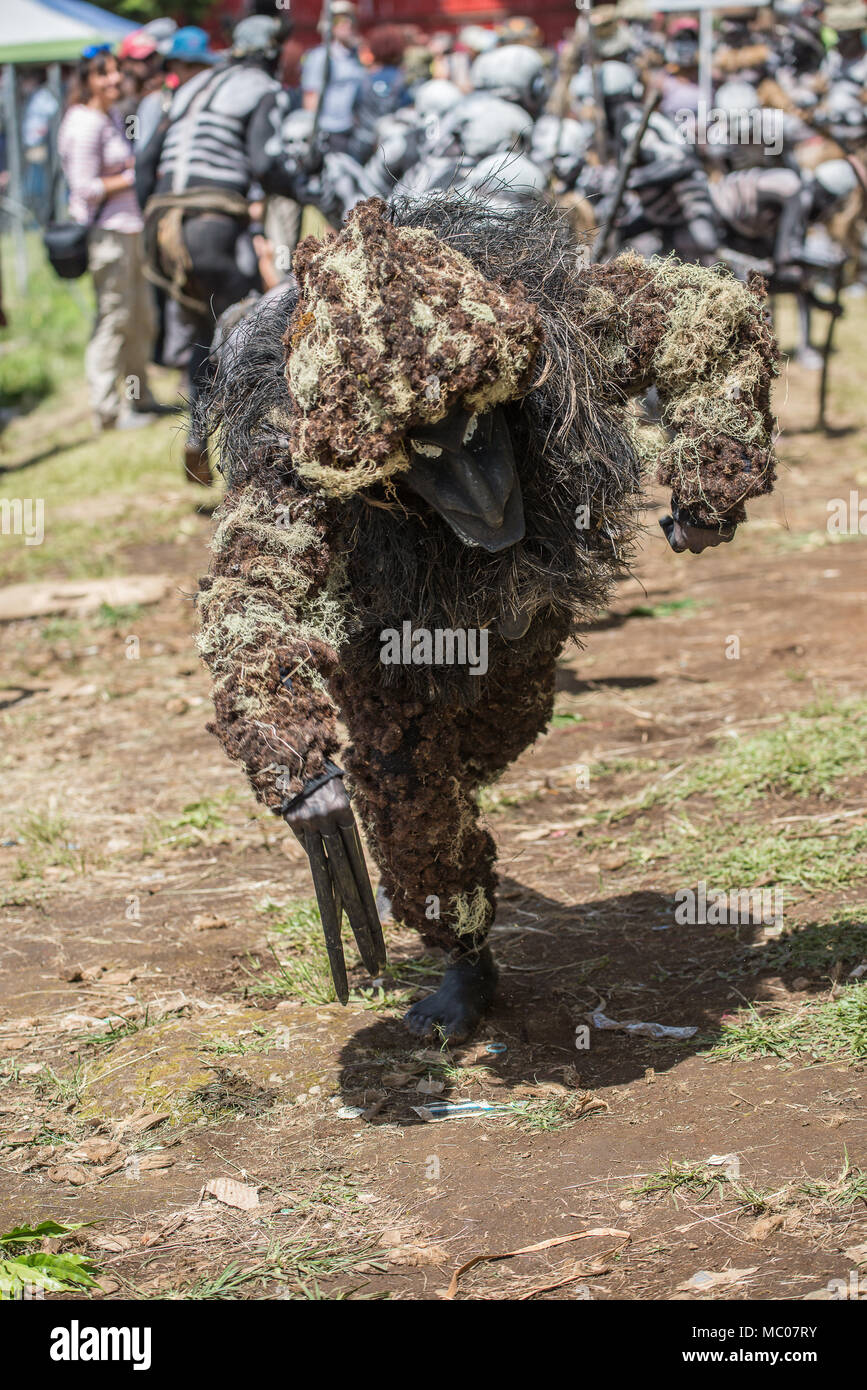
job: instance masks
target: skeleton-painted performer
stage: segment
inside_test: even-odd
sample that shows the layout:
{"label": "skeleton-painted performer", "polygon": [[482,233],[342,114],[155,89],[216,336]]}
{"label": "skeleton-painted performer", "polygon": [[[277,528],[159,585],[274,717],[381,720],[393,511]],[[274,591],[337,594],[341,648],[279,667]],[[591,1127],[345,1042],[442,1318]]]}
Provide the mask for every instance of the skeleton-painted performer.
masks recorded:
{"label": "skeleton-painted performer", "polygon": [[350,732],[345,767],[365,835],[395,917],[453,955],[439,991],[414,1005],[405,1019],[414,1032],[464,1037],[492,1001],[496,974],[486,938],[495,913],[495,843],[480,823],[476,795],[545,730],[552,713],[556,659],[571,632],[597,614],[624,568],[638,529],[642,468],[630,423],[629,398],[656,385],[666,434],[656,475],[672,491],[673,517],[664,524],[673,549],[697,552],[731,538],[748,499],[770,491],[774,477],[769,396],[776,356],[758,288],[748,288],[724,272],[624,255],[603,266],[588,266],[560,214],[545,206],[508,213],[446,195],[390,207],[374,198],[354,209],[341,233],[303,242],[295,255],[296,285],[242,323],[224,350],[211,407],[228,486],[213,544],[213,563],[199,595],[201,649],[214,677],[215,729],[230,756],[243,763],[258,798],[305,838],[334,965],[334,909],[345,905],[367,964],[377,969],[382,955],[338,755],[340,717]]}

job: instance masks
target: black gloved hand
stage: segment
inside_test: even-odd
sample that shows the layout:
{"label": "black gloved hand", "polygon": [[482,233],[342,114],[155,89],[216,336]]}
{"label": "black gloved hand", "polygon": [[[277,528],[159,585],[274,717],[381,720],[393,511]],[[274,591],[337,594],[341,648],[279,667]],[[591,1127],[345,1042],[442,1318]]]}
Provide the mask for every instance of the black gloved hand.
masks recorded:
{"label": "black gloved hand", "polygon": [[380,974],[386,963],[385,944],[362,849],[348,795],[343,787],[340,769],[326,762],[326,774],[311,781],[309,787],[284,804],[282,815],[308,853],[330,965],[338,998],[345,1005],[349,995],[344,953],[340,935],[342,915],[345,908],[364,964],[372,975]]}
{"label": "black gloved hand", "polygon": [[672,500],[672,514],[661,519],[659,523],[672,549],[678,554],[688,550],[694,554],[700,554],[707,548],[712,548],[724,543],[729,543],[734,537],[736,530],[736,523],[721,522],[717,527],[709,527],[695,518],[688,509]]}
{"label": "black gloved hand", "polygon": [[311,829],[321,834],[332,834],[337,832],[341,826],[354,826],[354,819],[348,795],[339,776],[333,778],[308,793],[302,792],[283,813],[284,820],[303,843],[306,832]]}

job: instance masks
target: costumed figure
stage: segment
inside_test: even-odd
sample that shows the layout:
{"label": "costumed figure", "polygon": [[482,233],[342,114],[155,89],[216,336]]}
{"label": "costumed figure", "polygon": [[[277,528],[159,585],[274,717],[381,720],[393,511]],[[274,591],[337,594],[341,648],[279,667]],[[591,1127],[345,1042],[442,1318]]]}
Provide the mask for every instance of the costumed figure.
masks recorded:
{"label": "costumed figure", "polygon": [[[382,970],[383,944],[354,820],[356,812],[394,917],[452,956],[441,987],[411,1008],[405,1020],[415,1033],[465,1037],[491,1002],[497,977],[486,939],[496,911],[496,846],[481,822],[477,797],[547,726],[553,709],[555,664],[566,640],[604,606],[638,535],[643,470],[628,400],[656,385],[666,438],[656,463],[674,504],[663,526],[674,549],[697,552],[732,538],[749,499],[770,491],[774,473],[769,395],[777,356],[758,285],[745,286],[727,273],[624,254],[606,265],[588,265],[564,215],[545,204],[507,212],[449,194],[393,204],[372,199],[355,207],[340,233],[300,243],[293,266],[298,284],[264,303],[237,327],[221,356],[209,404],[209,427],[218,432],[228,491],[219,513],[211,569],[199,588],[200,649],[213,674],[214,732],[246,770],[258,798],[297,833],[308,851],[339,997],[348,997],[339,926],[344,907],[369,970]],[[338,718],[349,733],[343,787]]]}

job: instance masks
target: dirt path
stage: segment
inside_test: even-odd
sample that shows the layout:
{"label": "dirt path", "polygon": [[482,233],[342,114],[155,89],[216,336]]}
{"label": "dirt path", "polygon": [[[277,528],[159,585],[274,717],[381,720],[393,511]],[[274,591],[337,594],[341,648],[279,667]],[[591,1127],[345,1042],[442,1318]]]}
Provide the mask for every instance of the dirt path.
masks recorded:
{"label": "dirt path", "polygon": [[[446,1295],[453,1268],[474,1257],[556,1241],[541,1251],[475,1267],[460,1278],[458,1298],[802,1298],[867,1268],[864,1090],[867,837],[863,619],[865,538],[829,538],[827,503],[867,484],[857,345],[867,314],[856,306],[842,336],[834,416],[851,429],[829,440],[808,433],[816,382],[793,371],[780,395],[785,476],[735,544],[700,560],[670,554],[651,511],[641,560],[610,612],[562,662],[555,725],[484,799],[505,880],[493,939],[503,974],[500,999],[481,1037],[453,1054],[411,1046],[398,1017],[439,968],[407,933],[391,933],[392,973],[375,988],[359,969],[349,1009],[330,1002],[302,852],[277,824],[262,815],[206,730],[207,686],[192,649],[190,592],[203,565],[208,518],[189,514],[150,551],[141,535],[125,535],[119,567],[176,576],[172,597],[137,612],[11,623],[0,632],[4,653],[0,1075],[0,1230],[45,1218],[95,1222],[77,1238],[99,1268],[103,1296],[428,1298]],[[693,925],[676,920],[676,895],[700,883],[727,890],[765,889],[786,928],[759,920]],[[681,1040],[599,1028],[587,1021],[595,1015],[697,1030]],[[505,1108],[438,1122],[416,1113],[437,1101],[472,1099]],[[236,1178],[258,1205],[243,1211],[201,1191],[214,1178]]]}

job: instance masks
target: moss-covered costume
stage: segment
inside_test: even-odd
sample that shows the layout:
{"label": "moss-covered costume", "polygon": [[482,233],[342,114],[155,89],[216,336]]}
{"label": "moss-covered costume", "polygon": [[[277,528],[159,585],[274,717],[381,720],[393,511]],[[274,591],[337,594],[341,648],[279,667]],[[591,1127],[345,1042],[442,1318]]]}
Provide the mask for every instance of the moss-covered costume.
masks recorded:
{"label": "moss-covered costume", "polygon": [[[349,786],[395,914],[433,944],[472,950],[482,944],[495,912],[495,843],[479,823],[475,795],[544,730],[551,716],[556,658],[570,634],[596,614],[628,560],[638,525],[643,467],[628,398],[656,386],[665,430],[656,476],[695,517],[709,525],[744,519],[746,500],[770,491],[774,477],[769,394],[777,358],[758,287],[745,288],[727,273],[624,255],[603,266],[587,266],[562,217],[550,209],[501,213],[447,196],[389,209],[375,199],[355,209],[341,233],[302,243],[296,258],[297,290],[243,326],[217,381],[209,422],[219,428],[228,489],[213,542],[213,563],[200,589],[200,647],[214,678],[215,729],[230,756],[243,763],[258,798],[275,812],[321,772],[341,747],[338,717],[347,725]],[[516,545],[495,554],[464,544],[441,517],[401,485],[408,428],[442,418],[458,401],[477,411],[504,404],[523,494],[527,535]],[[383,666],[380,634],[409,620],[414,629],[488,628],[488,672],[482,677],[457,666]],[[531,618],[525,637],[507,642],[497,624],[517,612]]]}

